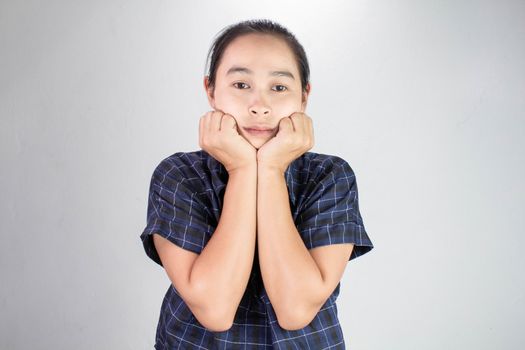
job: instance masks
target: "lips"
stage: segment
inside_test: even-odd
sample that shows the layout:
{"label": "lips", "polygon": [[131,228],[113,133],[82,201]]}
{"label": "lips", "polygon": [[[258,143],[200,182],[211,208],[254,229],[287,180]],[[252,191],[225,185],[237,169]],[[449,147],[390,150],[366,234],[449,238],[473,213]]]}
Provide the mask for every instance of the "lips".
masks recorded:
{"label": "lips", "polygon": [[260,126],[254,126],[252,127],[244,127],[245,130],[264,131],[272,131],[276,128]]}
{"label": "lips", "polygon": [[273,134],[275,130],[275,128],[261,127],[244,127],[243,129],[248,133],[254,136],[258,136],[265,137],[269,136]]}

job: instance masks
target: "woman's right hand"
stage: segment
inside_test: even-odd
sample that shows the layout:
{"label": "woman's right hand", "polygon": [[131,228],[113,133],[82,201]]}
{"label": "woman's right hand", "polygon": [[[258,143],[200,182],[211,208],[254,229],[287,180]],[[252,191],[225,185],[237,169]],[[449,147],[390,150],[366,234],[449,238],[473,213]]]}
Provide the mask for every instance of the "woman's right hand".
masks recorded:
{"label": "woman's right hand", "polygon": [[200,118],[199,125],[199,146],[217,160],[224,165],[228,173],[244,167],[257,166],[257,150],[242,136],[237,132],[237,123],[234,117],[219,110],[214,110],[208,112]]}

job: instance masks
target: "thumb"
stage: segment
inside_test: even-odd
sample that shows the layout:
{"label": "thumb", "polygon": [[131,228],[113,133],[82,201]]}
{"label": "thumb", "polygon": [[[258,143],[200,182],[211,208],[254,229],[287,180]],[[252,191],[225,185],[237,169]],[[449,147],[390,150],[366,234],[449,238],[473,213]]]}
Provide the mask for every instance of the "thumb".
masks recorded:
{"label": "thumb", "polygon": [[237,123],[234,117],[229,114],[224,114],[222,118],[221,125],[221,130],[227,130],[236,129]]}
{"label": "thumb", "polygon": [[285,117],[281,119],[279,125],[279,131],[286,132],[293,132],[293,123],[290,117]]}

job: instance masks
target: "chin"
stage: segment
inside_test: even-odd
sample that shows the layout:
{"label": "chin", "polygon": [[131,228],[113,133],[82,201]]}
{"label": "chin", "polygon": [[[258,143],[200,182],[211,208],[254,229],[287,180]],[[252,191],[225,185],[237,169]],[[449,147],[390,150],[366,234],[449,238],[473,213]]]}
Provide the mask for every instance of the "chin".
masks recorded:
{"label": "chin", "polygon": [[262,141],[261,140],[251,141],[250,142],[254,148],[255,147],[257,149],[261,148],[263,145],[269,141],[269,138],[268,140]]}

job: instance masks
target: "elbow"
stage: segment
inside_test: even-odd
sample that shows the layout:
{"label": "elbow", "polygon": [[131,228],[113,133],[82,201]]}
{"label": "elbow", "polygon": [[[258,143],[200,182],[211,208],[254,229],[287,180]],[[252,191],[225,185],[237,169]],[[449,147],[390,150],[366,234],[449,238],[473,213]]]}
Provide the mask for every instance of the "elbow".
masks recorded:
{"label": "elbow", "polygon": [[296,295],[296,293],[291,293],[286,295],[282,299],[273,298],[269,295],[277,320],[278,325],[283,329],[289,331],[294,331],[302,329],[308,326],[314,319],[322,306],[316,299],[315,301],[303,295],[303,298],[292,297],[292,295]]}
{"label": "elbow", "polygon": [[294,331],[302,329],[309,325],[313,320],[315,316],[312,312],[308,312],[303,308],[296,308],[288,310],[285,312],[276,313],[279,326],[285,330],[290,331]]}
{"label": "elbow", "polygon": [[198,314],[194,314],[195,317],[200,324],[204,327],[210,331],[215,332],[223,332],[228,330],[232,327],[233,323],[233,318],[224,315],[224,313],[217,312],[217,310],[215,307],[215,311],[212,307],[211,311],[205,312]]}
{"label": "elbow", "polygon": [[232,312],[231,307],[227,307],[222,301],[222,298],[211,298],[210,293],[201,285],[192,291],[194,296],[193,303],[188,305],[199,324],[212,332],[223,332],[228,330],[232,327],[235,314]]}
{"label": "elbow", "polygon": [[197,307],[190,307],[194,316],[200,324],[207,329],[213,332],[223,332],[229,330],[232,326],[234,317],[232,317],[232,313],[225,308],[220,306],[221,303],[213,299],[209,298],[204,302],[205,299],[200,299],[204,301]]}
{"label": "elbow", "polygon": [[234,322],[225,323],[225,322],[221,320],[220,322],[206,322],[204,325],[201,321],[202,326],[203,326],[207,329],[212,332],[223,332],[227,331],[232,327],[233,323]]}

